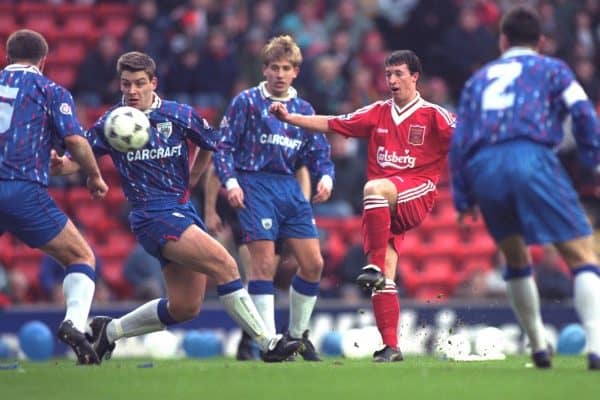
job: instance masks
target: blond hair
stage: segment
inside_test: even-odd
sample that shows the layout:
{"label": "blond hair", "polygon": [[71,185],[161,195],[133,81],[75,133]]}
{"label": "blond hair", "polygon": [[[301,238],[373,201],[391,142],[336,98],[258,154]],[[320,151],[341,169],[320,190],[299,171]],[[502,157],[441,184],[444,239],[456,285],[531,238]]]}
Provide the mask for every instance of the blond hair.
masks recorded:
{"label": "blond hair", "polygon": [[298,67],[302,62],[302,55],[300,49],[292,37],[288,35],[280,35],[269,40],[269,42],[264,47],[261,54],[264,65],[268,65],[272,62],[276,61],[285,60],[289,61],[294,67]]}

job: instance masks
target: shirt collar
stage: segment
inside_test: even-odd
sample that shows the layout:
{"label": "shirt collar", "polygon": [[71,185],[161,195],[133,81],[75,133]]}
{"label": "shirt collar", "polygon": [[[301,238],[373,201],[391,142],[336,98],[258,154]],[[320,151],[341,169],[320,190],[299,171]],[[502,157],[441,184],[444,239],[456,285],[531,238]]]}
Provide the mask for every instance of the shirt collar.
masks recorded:
{"label": "shirt collar", "polygon": [[281,97],[277,97],[271,94],[267,89],[266,85],[267,81],[263,81],[258,86],[261,93],[263,97],[269,99],[279,101],[287,101],[297,97],[297,93],[296,89],[291,86],[290,86],[286,95]]}
{"label": "shirt collar", "polygon": [[518,47],[512,47],[508,49],[502,54],[501,58],[507,58],[525,55],[539,55],[536,51],[531,48],[527,47],[520,47],[516,46]]}
{"label": "shirt collar", "polygon": [[42,75],[41,71],[34,65],[28,64],[11,64],[7,66],[6,65],[5,70],[10,71],[19,71],[32,72],[37,74]]}

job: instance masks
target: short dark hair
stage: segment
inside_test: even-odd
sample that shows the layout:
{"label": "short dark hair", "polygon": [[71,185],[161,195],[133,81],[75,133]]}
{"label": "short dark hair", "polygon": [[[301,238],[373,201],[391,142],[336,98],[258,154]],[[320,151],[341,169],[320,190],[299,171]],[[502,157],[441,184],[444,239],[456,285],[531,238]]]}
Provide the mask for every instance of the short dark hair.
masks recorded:
{"label": "short dark hair", "polygon": [[521,45],[535,45],[539,41],[541,34],[541,25],[539,17],[536,11],[530,7],[521,5],[513,8],[503,17],[500,26],[501,33],[505,35],[508,41],[510,46]]}
{"label": "short dark hair", "polygon": [[39,33],[29,29],[22,29],[14,32],[7,38],[6,46],[9,64],[18,61],[29,61],[37,64],[40,60],[48,54],[48,45],[46,39]]}
{"label": "short dark hair", "polygon": [[387,56],[384,62],[384,66],[387,67],[395,65],[399,65],[406,64],[411,74],[417,73],[422,74],[422,67],[421,62],[418,56],[411,50],[398,50],[393,52]]}
{"label": "short dark hair", "polygon": [[149,79],[154,79],[156,72],[156,64],[154,60],[148,55],[141,52],[134,51],[128,52],[120,56],[117,62],[117,67],[116,67],[119,77],[123,71],[128,71],[132,72],[143,71],[147,73]]}

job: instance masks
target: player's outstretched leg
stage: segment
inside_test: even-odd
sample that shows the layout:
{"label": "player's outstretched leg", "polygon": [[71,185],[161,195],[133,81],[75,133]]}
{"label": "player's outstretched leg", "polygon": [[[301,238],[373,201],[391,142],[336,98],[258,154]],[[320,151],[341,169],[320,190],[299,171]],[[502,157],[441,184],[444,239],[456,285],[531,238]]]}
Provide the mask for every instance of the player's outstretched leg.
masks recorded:
{"label": "player's outstretched leg", "polygon": [[112,318],[104,316],[98,316],[93,318],[92,322],[90,323],[91,333],[88,337],[88,339],[91,343],[99,359],[99,364],[104,360],[109,360],[116,346],[116,343],[110,342],[107,336],[107,326],[112,320]]}
{"label": "player's outstretched leg", "polygon": [[90,343],[86,339],[85,335],[74,327],[73,323],[69,320],[64,320],[60,325],[57,332],[57,338],[72,348],[76,355],[78,360],[78,364],[84,365],[99,364],[100,362],[97,354]]}
{"label": "player's outstretched leg", "polygon": [[365,290],[382,290],[385,286],[385,277],[380,268],[373,264],[370,264],[363,267],[362,270],[363,272],[358,276],[356,281],[359,287]]}
{"label": "player's outstretched leg", "polygon": [[374,352],[373,357],[374,362],[396,362],[403,361],[403,357],[402,353],[400,349],[389,346],[386,345],[383,349]]}

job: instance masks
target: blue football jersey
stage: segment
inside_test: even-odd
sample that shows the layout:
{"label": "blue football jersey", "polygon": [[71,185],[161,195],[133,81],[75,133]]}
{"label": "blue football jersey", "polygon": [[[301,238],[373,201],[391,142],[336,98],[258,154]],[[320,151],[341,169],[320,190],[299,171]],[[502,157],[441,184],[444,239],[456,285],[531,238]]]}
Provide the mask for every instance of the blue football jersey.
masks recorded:
{"label": "blue football jersey", "polygon": [[[314,134],[296,126],[282,122],[268,112],[268,108],[274,100],[266,90],[264,81],[258,86],[245,90],[235,97],[228,108],[221,122],[219,147],[214,159],[216,171],[223,184],[230,178],[236,178],[236,170],[247,172],[260,171],[288,175],[293,175],[299,165],[307,166],[314,180],[318,181],[324,174],[334,178],[334,167],[330,157],[330,146],[324,134],[320,133]],[[289,111],[306,115],[314,115],[314,110],[309,103],[297,97],[294,89],[290,88],[292,95],[284,101]]]}
{"label": "blue football jersey", "polygon": [[47,187],[48,180],[50,151],[53,147],[60,151],[64,149],[64,137],[71,135],[83,135],[83,129],[74,112],[73,98],[69,91],[45,77],[35,66],[12,64],[0,71],[0,180],[18,180],[36,182]]}
{"label": "blue football jersey", "polygon": [[149,142],[143,148],[123,153],[111,148],[104,135],[104,123],[111,110],[124,104],[117,104],[106,112],[86,133],[96,156],[109,154],[121,175],[123,192],[133,208],[164,208],[170,205],[187,201],[189,177],[189,152],[188,139],[201,148],[212,151],[216,150],[216,131],[191,106],[161,99],[156,95],[151,108],[145,112],[150,121],[151,129]]}
{"label": "blue football jersey", "polygon": [[529,49],[515,47],[506,52],[498,59],[488,64],[473,75],[465,85],[462,91],[458,110],[457,125],[451,141],[450,160],[455,201],[459,211],[471,205],[468,183],[465,174],[465,164],[479,149],[499,143],[515,140],[528,140],[552,148],[559,144],[563,137],[563,121],[570,112],[573,122],[573,131],[583,162],[593,167],[600,163],[600,125],[594,108],[569,67],[562,61],[555,58],[540,55]]}

